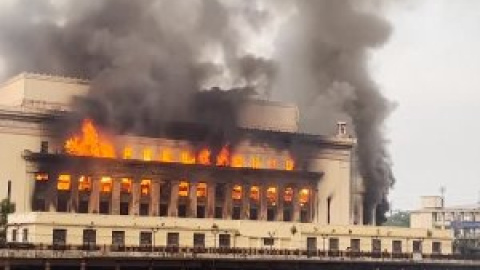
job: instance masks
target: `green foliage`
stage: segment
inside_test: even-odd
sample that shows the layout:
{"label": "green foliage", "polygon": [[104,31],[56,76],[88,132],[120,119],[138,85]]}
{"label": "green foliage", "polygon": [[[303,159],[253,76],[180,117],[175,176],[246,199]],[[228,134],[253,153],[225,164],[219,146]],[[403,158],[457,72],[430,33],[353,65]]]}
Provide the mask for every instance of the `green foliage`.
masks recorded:
{"label": "green foliage", "polygon": [[410,227],[410,213],[406,211],[394,211],[393,213],[388,216],[386,222],[382,225],[387,226],[406,227]]}
{"label": "green foliage", "polygon": [[6,238],[7,215],[14,212],[15,210],[15,205],[7,200],[8,199],[3,199],[0,203],[0,242],[4,242]]}

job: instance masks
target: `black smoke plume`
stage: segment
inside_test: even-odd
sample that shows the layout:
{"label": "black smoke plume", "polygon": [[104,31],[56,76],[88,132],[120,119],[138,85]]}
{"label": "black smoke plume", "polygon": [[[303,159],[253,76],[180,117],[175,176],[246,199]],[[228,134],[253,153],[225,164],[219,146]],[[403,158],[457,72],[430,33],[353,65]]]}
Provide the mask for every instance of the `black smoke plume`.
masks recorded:
{"label": "black smoke plume", "polygon": [[[301,111],[301,127],[304,132],[327,133],[340,118],[353,124],[358,141],[359,168],[366,186],[365,219],[369,220],[376,204],[383,204],[385,195],[394,182],[390,160],[382,130],[383,124],[391,109],[390,103],[383,95],[368,74],[368,57],[371,49],[381,46],[389,37],[390,25],[379,16],[377,1],[321,0],[258,0],[254,1],[214,0],[176,0],[172,1],[136,0],[59,1],[51,0],[17,0],[4,4],[0,12],[0,53],[3,59],[5,77],[25,71],[82,77],[92,81],[89,95],[76,101],[77,118],[92,117],[100,124],[121,133],[153,135],[168,131],[167,124],[173,120],[208,124],[211,134],[207,133],[209,140],[215,141],[232,135],[231,130],[235,125],[234,107],[251,94],[251,89],[260,96],[297,103]],[[272,31],[279,32],[273,43],[275,52],[271,56],[253,53],[250,41]],[[220,109],[218,113],[211,112],[212,108]]]}

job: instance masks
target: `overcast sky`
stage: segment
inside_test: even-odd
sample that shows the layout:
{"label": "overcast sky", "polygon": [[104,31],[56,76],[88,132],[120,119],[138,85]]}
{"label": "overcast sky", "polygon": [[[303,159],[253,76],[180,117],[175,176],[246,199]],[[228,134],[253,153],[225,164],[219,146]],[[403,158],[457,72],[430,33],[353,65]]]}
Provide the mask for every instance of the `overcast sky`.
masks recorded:
{"label": "overcast sky", "polygon": [[[387,121],[387,130],[397,183],[390,196],[394,208],[411,209],[418,207],[420,195],[439,195],[441,185],[446,187],[446,202],[450,205],[478,202],[480,190],[480,100],[480,1],[466,0],[420,0],[418,1],[393,1],[394,5],[388,5],[387,17],[393,25],[393,33],[387,45],[375,51],[371,63],[372,73],[385,95],[397,103],[398,107]],[[0,7],[9,1],[1,0]]]}
{"label": "overcast sky", "polygon": [[480,1],[462,0],[425,0],[405,3],[400,7],[396,6],[388,12],[388,18],[393,24],[394,32],[387,45],[375,53],[371,64],[373,75],[387,96],[398,103],[398,107],[387,122],[387,132],[391,141],[390,148],[393,160],[397,183],[390,197],[393,203],[393,208],[404,208],[411,209],[419,206],[419,195],[439,195],[441,185],[446,187],[446,205],[475,203],[479,200],[480,185]]}

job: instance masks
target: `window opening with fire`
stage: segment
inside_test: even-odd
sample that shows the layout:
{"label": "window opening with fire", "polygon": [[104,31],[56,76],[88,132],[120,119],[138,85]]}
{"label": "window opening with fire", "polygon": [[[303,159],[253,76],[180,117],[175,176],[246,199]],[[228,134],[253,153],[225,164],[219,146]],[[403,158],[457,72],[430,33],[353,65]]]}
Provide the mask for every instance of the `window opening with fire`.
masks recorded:
{"label": "window opening with fire", "polygon": [[100,192],[105,193],[111,193],[112,191],[112,179],[111,177],[103,176],[105,177],[101,177],[100,182]]}
{"label": "window opening with fire", "polygon": [[189,192],[189,183],[185,181],[180,181],[179,186],[179,190],[178,195],[181,197],[187,197]]}
{"label": "window opening with fire", "polygon": [[150,195],[151,191],[151,180],[149,179],[142,179],[140,185],[140,192],[142,196],[146,196]]}
{"label": "window opening with fire", "polygon": [[78,184],[78,189],[79,191],[83,191],[87,192],[91,191],[91,183],[92,185],[91,177],[87,176],[80,176]]}

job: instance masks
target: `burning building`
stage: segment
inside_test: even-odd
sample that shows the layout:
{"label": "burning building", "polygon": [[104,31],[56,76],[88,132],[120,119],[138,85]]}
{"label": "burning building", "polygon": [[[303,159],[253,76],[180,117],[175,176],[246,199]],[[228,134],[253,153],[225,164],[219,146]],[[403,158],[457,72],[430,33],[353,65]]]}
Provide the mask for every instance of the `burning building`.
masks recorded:
{"label": "burning building", "polygon": [[54,131],[59,129],[58,123],[72,112],[72,99],[87,94],[89,82],[84,80],[36,74],[21,74],[4,83],[0,89],[0,138],[2,145],[0,156],[0,177],[2,186],[8,189],[8,198],[16,204],[16,212],[9,217],[8,240],[51,245],[175,246],[234,247],[316,248],[317,244],[329,249],[380,250],[386,249],[392,252],[409,251],[409,239],[421,239],[425,252],[434,243],[443,246],[444,253],[451,249],[451,237],[445,231],[397,229],[363,226],[363,184],[356,170],[355,139],[348,135],[346,124],[339,121],[336,136],[330,137],[297,133],[298,109],[292,105],[251,99],[238,108],[234,142],[222,139],[220,144],[211,144],[209,140],[200,139],[203,129],[193,124],[176,124],[171,130],[156,137],[121,134],[103,128],[91,119],[82,119],[80,127],[62,134]]}

